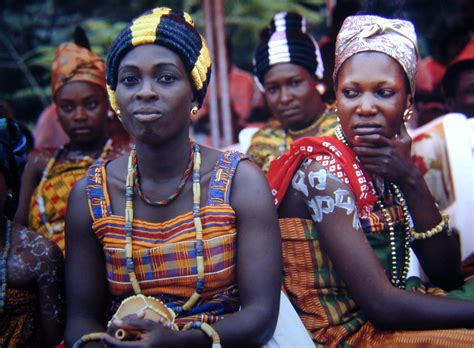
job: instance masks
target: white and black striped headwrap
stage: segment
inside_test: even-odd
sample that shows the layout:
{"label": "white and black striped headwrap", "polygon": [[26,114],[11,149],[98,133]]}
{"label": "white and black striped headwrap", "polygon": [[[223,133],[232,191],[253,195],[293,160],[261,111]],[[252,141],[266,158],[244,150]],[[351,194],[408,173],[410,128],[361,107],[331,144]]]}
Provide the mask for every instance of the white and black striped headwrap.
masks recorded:
{"label": "white and black striped headwrap", "polygon": [[323,78],[324,69],[318,44],[316,42],[313,37],[306,32],[306,21],[304,17],[299,14],[292,12],[280,12],[274,15],[257,48],[253,63],[254,63],[254,72],[258,86],[263,90],[263,79],[265,74],[272,66],[282,63],[290,63],[302,66],[319,79]]}

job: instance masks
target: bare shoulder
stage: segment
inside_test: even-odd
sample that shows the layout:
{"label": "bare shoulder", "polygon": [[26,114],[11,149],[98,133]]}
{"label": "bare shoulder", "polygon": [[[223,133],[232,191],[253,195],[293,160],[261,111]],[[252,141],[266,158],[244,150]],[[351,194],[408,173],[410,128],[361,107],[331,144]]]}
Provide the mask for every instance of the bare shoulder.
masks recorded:
{"label": "bare shoulder", "polygon": [[63,263],[63,255],[59,247],[53,242],[36,232],[16,223],[13,223],[13,241],[16,248],[16,252],[23,254],[32,260],[33,262],[38,261],[46,261],[52,263]]}

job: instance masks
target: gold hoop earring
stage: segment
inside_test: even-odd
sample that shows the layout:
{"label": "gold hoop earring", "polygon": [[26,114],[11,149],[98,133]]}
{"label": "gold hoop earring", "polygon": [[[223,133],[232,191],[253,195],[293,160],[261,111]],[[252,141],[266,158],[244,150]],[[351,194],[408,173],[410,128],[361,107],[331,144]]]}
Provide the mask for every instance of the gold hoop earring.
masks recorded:
{"label": "gold hoop earring", "polygon": [[118,109],[117,111],[116,109],[116,115],[120,122],[122,122],[121,113],[122,112]]}
{"label": "gold hoop earring", "polygon": [[199,109],[197,106],[195,106],[191,109],[190,114],[191,112],[191,116],[195,116],[197,113]]}
{"label": "gold hoop earring", "polygon": [[404,110],[403,116],[403,120],[405,123],[409,121],[411,118],[413,114],[413,110],[410,108],[408,108]]}

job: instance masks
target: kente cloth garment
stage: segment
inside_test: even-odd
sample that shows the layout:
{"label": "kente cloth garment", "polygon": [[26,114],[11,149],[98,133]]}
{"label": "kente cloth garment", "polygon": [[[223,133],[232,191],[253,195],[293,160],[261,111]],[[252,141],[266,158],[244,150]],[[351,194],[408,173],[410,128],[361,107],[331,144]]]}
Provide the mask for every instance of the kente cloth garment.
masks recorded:
{"label": "kente cloth garment", "polygon": [[[52,167],[43,185],[37,186],[30,201],[30,205],[28,227],[43,235],[58,245],[64,254],[65,250],[64,225],[68,199],[71,191],[76,182],[85,176],[88,168],[96,160],[91,158],[75,161],[69,161],[57,164]],[[44,217],[38,204],[38,194],[43,197],[45,208]],[[53,233],[50,232],[43,218],[45,218],[47,222],[51,227]]]}
{"label": "kente cloth garment", "polygon": [[333,74],[334,86],[337,75],[343,63],[357,53],[366,52],[380,52],[386,54],[396,60],[402,67],[409,81],[411,93],[415,94],[416,68],[418,56],[417,43],[417,39],[414,26],[411,22],[405,20],[395,19],[389,19],[372,15],[358,15],[354,16],[350,16],[345,19],[337,36],[335,54],[335,64]]}
{"label": "kente cloth garment", "polygon": [[[237,239],[236,216],[230,202],[232,179],[239,162],[247,157],[241,153],[228,151],[216,162],[209,185],[209,193],[205,205],[200,209],[203,231],[203,246],[205,281],[204,290],[198,303],[189,311],[179,313],[176,322],[180,327],[190,321],[215,322],[225,314],[237,311],[240,305],[236,276],[236,246]],[[133,219],[133,259],[135,266],[135,272],[143,294],[159,298],[171,309],[182,306],[194,292],[197,280],[197,271],[195,249],[196,232],[193,220],[193,213],[189,211],[170,220],[156,223]],[[134,294],[126,267],[124,217],[112,214],[110,199],[107,192],[107,182],[106,161],[97,161],[88,171],[87,193],[94,231],[103,248],[110,294],[116,298],[116,303]]]}
{"label": "kente cloth garment", "polygon": [[0,347],[7,348],[34,347],[39,347],[39,333],[37,329],[39,321],[37,296],[34,292],[26,290],[7,289],[6,294],[6,299],[4,313],[0,317]]}
{"label": "kente cloth garment", "polygon": [[[320,247],[319,234],[312,220],[296,218],[283,218],[279,220],[282,239],[284,278],[284,287],[307,329],[311,334],[316,346],[371,347],[411,347],[444,346],[469,347],[474,344],[474,331],[463,329],[449,330],[397,331],[385,331],[377,330],[372,323],[368,322],[363,313],[351,296],[328,256]],[[358,192],[354,192],[358,207],[361,226],[369,242],[389,277],[391,267],[390,246],[388,226],[380,210],[376,207],[370,193],[364,194],[362,187],[366,183],[358,183],[361,177],[360,168],[354,168],[355,156],[348,147],[334,138],[325,137],[319,144],[314,139],[306,138],[293,143],[291,150],[278,161],[273,162],[268,174],[273,192],[285,192],[301,162],[306,158],[313,158],[331,172],[338,176],[352,188],[359,186]],[[400,273],[403,267],[405,222],[402,208],[391,193],[387,190],[384,195],[384,205],[394,222],[398,269]],[[406,291],[413,291],[439,296],[467,299],[474,299],[474,281],[469,281],[460,289],[447,293],[441,289],[424,284],[419,278],[412,277],[407,280]],[[337,154],[338,150],[345,155],[352,153],[352,158],[340,160]],[[298,163],[293,171],[288,170],[288,163]],[[362,214],[360,209],[369,203],[373,205]],[[285,170],[285,175],[278,176],[280,170]]]}
{"label": "kente cloth garment", "polygon": [[[250,146],[247,153],[252,160],[266,173],[268,170],[271,162],[276,158],[284,153],[288,149],[293,141],[293,139],[282,126],[280,122],[275,120],[270,122],[263,128],[256,132],[252,138]],[[315,136],[328,136],[333,135],[338,124],[336,114],[332,108],[327,105],[325,110],[318,121],[320,123]]]}
{"label": "kente cloth garment", "polygon": [[106,86],[105,75],[105,63],[100,57],[88,49],[77,45],[74,43],[66,43],[60,45],[56,51],[55,57],[51,68],[52,72],[51,83],[53,97],[59,89],[67,83],[77,81],[89,82],[99,86],[105,90]]}

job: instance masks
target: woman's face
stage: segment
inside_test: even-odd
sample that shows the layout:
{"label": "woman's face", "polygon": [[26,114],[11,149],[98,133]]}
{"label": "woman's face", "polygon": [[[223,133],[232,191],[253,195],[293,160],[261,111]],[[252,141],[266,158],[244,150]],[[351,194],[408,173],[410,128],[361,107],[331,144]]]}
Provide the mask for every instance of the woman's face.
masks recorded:
{"label": "woman's face", "polygon": [[104,89],[95,84],[83,81],[73,81],[66,84],[59,89],[55,96],[55,102],[57,106],[57,112],[59,121],[67,134],[70,138],[72,143],[85,144],[90,144],[101,139],[104,136],[106,119],[109,106],[108,100]]}
{"label": "woman's face", "polygon": [[193,93],[186,69],[180,57],[169,49],[158,45],[141,45],[128,52],[119,65],[118,74],[118,82],[116,90],[116,98],[120,111],[124,127],[131,136],[143,142],[159,144],[179,134],[188,136],[190,117],[190,110],[198,103],[193,102]]}
{"label": "woman's face", "polygon": [[397,61],[385,54],[377,52],[363,52],[355,55],[350,58],[342,65],[337,76],[336,95],[336,101],[341,125],[349,144],[353,144],[355,136],[359,134],[380,134],[390,138],[399,133],[403,120],[403,113],[405,109],[411,106],[411,96],[408,90],[404,71]]}
{"label": "woman's face", "polygon": [[323,103],[320,95],[316,89],[317,79],[303,67],[290,63],[283,63],[272,66],[264,76],[264,84],[266,101],[273,115],[281,122],[284,127],[294,130],[305,128],[313,123],[316,115],[320,112]]}

